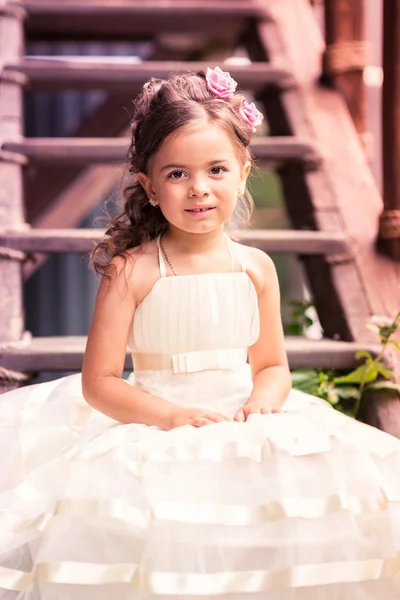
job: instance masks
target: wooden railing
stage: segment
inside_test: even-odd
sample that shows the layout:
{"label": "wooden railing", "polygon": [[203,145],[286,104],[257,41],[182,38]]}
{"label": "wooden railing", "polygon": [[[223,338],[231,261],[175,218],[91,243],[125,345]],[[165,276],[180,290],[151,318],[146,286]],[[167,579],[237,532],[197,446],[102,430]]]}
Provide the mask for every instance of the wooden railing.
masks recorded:
{"label": "wooden railing", "polygon": [[[383,178],[383,197],[384,207],[379,219],[379,230],[377,242],[377,249],[396,260],[400,260],[400,33],[400,3],[395,0],[383,1],[383,66],[382,105],[382,152],[381,159]],[[365,127],[366,103],[363,71],[368,63],[368,45],[365,39],[365,18],[368,3],[376,0],[321,0],[312,4],[324,4],[324,13],[326,48],[323,64],[324,78],[335,85],[343,94],[362,142],[365,138]]]}

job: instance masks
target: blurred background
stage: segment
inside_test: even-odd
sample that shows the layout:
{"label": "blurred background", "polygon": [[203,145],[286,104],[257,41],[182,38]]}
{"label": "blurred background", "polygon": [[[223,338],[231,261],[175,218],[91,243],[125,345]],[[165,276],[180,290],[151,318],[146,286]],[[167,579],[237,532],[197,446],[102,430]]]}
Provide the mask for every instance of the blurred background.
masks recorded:
{"label": "blurred background", "polygon": [[[79,335],[87,334],[90,322],[97,285],[94,275],[88,271],[87,258],[79,255],[54,255],[49,257],[37,268],[33,269],[24,286],[26,313],[26,327],[34,336]],[[30,137],[59,137],[79,136],[82,125],[105,101],[107,94],[102,91],[78,91],[44,92],[40,91],[27,95],[25,106],[25,136]],[[368,0],[365,4],[365,37],[370,43],[369,63],[363,74],[366,87],[367,149],[374,177],[381,188],[381,123],[380,119],[382,74],[381,60],[382,32],[382,0]],[[145,60],[152,55],[154,48],[152,42],[132,43],[125,41],[113,41],[73,42],[55,41],[29,41],[26,50],[28,56],[127,56]],[[256,206],[252,223],[255,228],[287,228],[289,224],[279,178],[273,170],[261,165],[253,172],[250,187]],[[295,257],[274,255],[281,283],[283,316],[286,323],[290,317],[290,301],[303,299],[307,294],[301,264]],[[77,225],[84,228],[96,226],[96,218],[102,216],[104,202],[118,202],[121,192],[121,176],[116,172],[115,183],[104,191],[102,201],[85,215]],[[312,3],[315,16],[321,31],[321,46],[324,38],[324,3],[316,1]],[[131,108],[128,103],[119,106],[116,102],[113,117],[117,120],[123,119],[125,113],[130,114]],[[54,195],[61,182],[55,181],[53,189],[47,189],[44,193]],[[237,48],[234,55],[238,58],[245,57],[245,50]],[[229,57],[224,57],[218,64],[227,61],[229,70]],[[33,180],[38,182],[33,168],[31,174]],[[313,330],[317,337],[320,331],[318,326]]]}
{"label": "blurred background", "polygon": [[[89,268],[87,250],[93,230],[105,226],[104,211],[118,211],[127,175],[126,155],[133,99],[146,77],[197,64],[230,70],[250,102],[254,101],[266,117],[254,140],[255,165],[248,186],[256,207],[245,239],[271,253],[279,272],[285,333],[337,343],[320,347],[298,344],[287,338],[291,366],[350,368],[354,363],[354,346],[340,346],[337,341],[365,344],[375,341],[364,327],[373,313],[393,315],[400,297],[400,186],[396,161],[400,154],[396,107],[400,102],[400,53],[397,41],[400,36],[399,3],[376,0],[84,0],[0,0],[0,49],[4,64],[0,93],[0,206],[10,233],[0,231],[0,283],[3,287],[3,320],[0,324],[0,368],[41,372],[41,379],[63,374],[72,364],[79,368],[98,283]],[[379,253],[376,241],[384,240],[388,248]],[[32,334],[32,342],[20,339],[24,330]],[[385,111],[381,111],[382,95],[385,99]]]}

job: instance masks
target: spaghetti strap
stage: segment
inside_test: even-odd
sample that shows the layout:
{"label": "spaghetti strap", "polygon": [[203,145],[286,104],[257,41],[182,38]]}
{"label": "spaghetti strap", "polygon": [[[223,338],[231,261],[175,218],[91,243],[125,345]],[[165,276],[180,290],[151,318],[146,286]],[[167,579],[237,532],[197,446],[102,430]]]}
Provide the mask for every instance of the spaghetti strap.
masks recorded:
{"label": "spaghetti strap", "polygon": [[156,238],[158,255],[160,273],[160,277],[166,277],[166,267],[164,259],[162,253],[160,245],[160,241],[161,235],[160,235]]}
{"label": "spaghetti strap", "polygon": [[[238,260],[242,272],[245,272],[246,270],[242,262],[236,255],[234,251],[233,242],[229,236],[225,234],[227,241],[228,248],[231,260],[231,272],[235,272],[235,261]],[[167,272],[166,265],[160,245],[160,241],[161,235],[159,235],[156,239],[158,255],[160,273],[160,277],[162,278],[167,276]]]}
{"label": "spaghetti strap", "polygon": [[229,236],[225,233],[226,239],[227,237],[229,251],[231,259],[231,271],[234,272],[235,270],[235,259],[238,261],[242,272],[246,272],[246,269],[241,260],[236,255],[234,251],[234,247],[233,242]]}

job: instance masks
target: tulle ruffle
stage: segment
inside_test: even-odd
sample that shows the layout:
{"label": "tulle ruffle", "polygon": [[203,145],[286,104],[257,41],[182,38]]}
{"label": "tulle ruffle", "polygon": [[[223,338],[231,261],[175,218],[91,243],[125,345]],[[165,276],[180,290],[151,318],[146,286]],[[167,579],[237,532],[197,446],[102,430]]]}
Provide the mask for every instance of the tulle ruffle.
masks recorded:
{"label": "tulle ruffle", "polygon": [[246,423],[225,422],[198,429],[187,426],[167,432],[141,425],[122,425],[88,407],[81,395],[80,376],[74,375],[57,381],[24,388],[2,396],[0,404],[0,450],[3,462],[0,472],[0,600],[101,600],[112,597],[129,600],[179,599],[220,597],[229,600],[368,600],[372,599],[397,600],[400,596],[400,441],[337,413],[317,399],[293,391],[286,404],[287,414],[252,415]]}

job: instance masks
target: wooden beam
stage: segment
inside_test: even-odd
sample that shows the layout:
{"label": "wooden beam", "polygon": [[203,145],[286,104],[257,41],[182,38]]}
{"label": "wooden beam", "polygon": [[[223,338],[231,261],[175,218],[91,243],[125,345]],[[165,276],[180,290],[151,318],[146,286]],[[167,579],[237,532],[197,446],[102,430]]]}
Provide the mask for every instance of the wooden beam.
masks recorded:
{"label": "wooden beam", "polygon": [[[302,19],[305,30],[299,30],[291,0],[283,0],[283,4],[275,7],[273,22],[259,24],[244,42],[248,50],[251,59],[261,61],[270,58],[295,69],[298,80],[306,82],[303,89],[297,88],[281,93],[260,94],[259,99],[264,105],[272,136],[285,136],[296,135],[313,143],[317,142],[311,106],[305,104],[306,90],[310,88],[311,82],[307,81],[309,65],[316,62],[312,55],[316,52],[313,45],[305,46],[304,51],[307,58],[307,72],[300,71],[304,61],[297,61],[298,53],[296,49],[306,34],[311,36],[313,22]],[[332,158],[329,148],[329,135],[334,133],[326,129],[327,138],[323,140],[322,151],[326,155],[320,169],[314,173],[306,172],[295,165],[285,166],[279,170],[286,204],[290,219],[296,229],[320,229],[326,232],[344,233],[342,223],[338,215],[338,210],[327,171],[326,160]],[[329,261],[322,256],[309,256],[304,259],[304,266],[320,320],[326,337],[350,341],[354,339],[352,330],[347,320],[346,309],[354,311],[354,307],[344,305],[341,290],[348,290],[351,278],[343,277],[343,269],[350,269],[351,275],[355,275],[351,260],[351,251],[330,257]],[[358,295],[356,304],[358,313],[364,313],[366,320],[370,314],[362,295]],[[295,31],[298,37],[288,42],[282,35],[286,26],[289,31]]]}
{"label": "wooden beam", "polygon": [[[285,230],[239,230],[233,233],[234,238],[247,245],[259,248],[268,253],[305,255],[314,254],[335,254],[344,253],[349,249],[345,236],[336,232],[301,231]],[[0,229],[0,246],[29,253],[88,253],[93,249],[94,245],[102,240],[105,234],[105,229],[29,229],[21,231],[5,231]]]}
{"label": "wooden beam", "polygon": [[[274,24],[261,24],[260,35],[273,60],[285,56],[297,80],[306,83],[301,89],[292,90],[271,99],[270,114],[275,110],[282,116],[277,122],[281,128],[289,130],[274,133],[294,133],[305,138],[308,132],[324,155],[323,167],[317,172],[302,175],[285,169],[282,175],[290,217],[296,226],[316,225],[319,229],[344,231],[357,246],[353,254],[326,259],[322,257],[307,257],[304,261],[317,310],[325,335],[329,337],[337,336],[362,343],[374,342],[377,338],[364,327],[371,315],[384,315],[393,318],[399,310],[400,294],[400,266],[375,252],[379,215],[382,210],[382,201],[343,98],[337,91],[317,85],[318,72],[308,72],[313,53],[310,41],[313,37],[311,20],[305,33],[290,17],[294,12],[293,0],[281,0],[270,7]],[[389,432],[393,411],[400,414],[400,399],[395,397],[390,408],[382,407],[379,419],[383,429]],[[400,379],[400,355],[394,351],[388,354],[388,360],[393,365],[396,378]],[[304,54],[311,57],[310,61],[296,60],[300,45]],[[396,419],[396,435],[400,436],[400,419]],[[305,4],[296,4],[296,10],[305,10]]]}
{"label": "wooden beam", "polygon": [[[3,247],[0,251],[0,343],[13,341],[21,338],[24,326],[23,319],[23,308],[21,266],[18,253],[9,252]],[[18,227],[23,223],[24,217],[22,186],[22,165],[18,158],[4,152],[0,154],[0,220],[3,225],[9,227]],[[10,73],[1,73],[0,80],[0,133],[11,138],[21,136],[23,128],[23,113],[21,80]],[[23,30],[23,11],[17,7],[13,7],[1,2],[0,7],[0,63],[18,61],[21,57],[24,47]],[[16,386],[16,379],[11,376],[3,377],[0,372],[0,383],[1,393]]]}
{"label": "wooden beam", "polygon": [[[68,226],[74,226],[80,222],[81,214],[81,208],[76,201],[77,196],[81,202],[86,202],[84,194],[86,190],[90,194],[90,188],[96,176],[101,176],[101,167],[93,167],[89,169],[93,176],[87,173],[88,169],[85,165],[73,165],[65,166],[54,164],[50,170],[47,165],[36,164],[33,168],[25,169],[24,178],[26,205],[26,215],[27,221],[36,227],[61,227],[63,220],[58,223],[53,221],[48,226],[44,222],[44,216],[48,211],[52,211],[51,206],[60,206],[63,199],[71,215],[76,209],[78,213],[78,220]],[[71,141],[75,138],[95,138],[100,135],[114,138],[123,134],[129,126],[129,112],[132,101],[131,94],[111,94],[82,123],[72,134]],[[109,165],[105,173],[112,168],[115,174],[113,181],[117,178],[121,167]],[[98,195],[93,204],[88,204],[88,212],[98,203],[102,195]],[[106,191],[112,188],[112,183]],[[71,196],[67,193],[71,189]],[[84,185],[86,180],[89,186]],[[79,195],[75,195],[78,191]]]}
{"label": "wooden beam", "polygon": [[[48,164],[64,166],[78,164],[83,165],[88,164],[126,161],[130,139],[123,137],[118,138],[28,138],[18,141],[10,141],[4,140],[0,148],[8,152],[13,152],[23,155],[36,164]],[[293,161],[316,166],[320,164],[322,159],[316,148],[309,142],[293,137],[259,137],[254,140],[250,148],[255,158],[276,163]]]}
{"label": "wooden beam", "polygon": [[392,0],[383,3],[383,62],[384,78],[382,92],[382,156],[384,209],[380,216],[379,225],[379,235],[377,248],[395,260],[400,261],[400,172],[399,168],[400,162],[400,2]]}
{"label": "wooden beam", "polygon": [[[26,169],[24,181],[25,204],[27,219],[33,227],[44,228],[77,227],[91,211],[121,180],[121,169],[119,165],[107,165],[84,167],[78,165],[64,166],[53,165],[50,170],[46,165],[36,165],[34,169]],[[105,136],[113,137],[126,135],[129,125],[132,96],[129,90],[125,93],[108,95],[104,101],[79,127],[73,135],[79,138]],[[175,60],[188,58],[188,53],[182,54],[182,50],[171,47],[167,50],[155,44],[150,59],[157,61],[161,59]],[[23,268],[24,277],[29,278],[46,259],[46,255],[35,255],[35,262],[27,262]]]}
{"label": "wooden beam", "polygon": [[[46,371],[80,371],[86,344],[86,336],[60,336],[58,337],[45,337],[33,338],[30,343],[24,343],[16,344],[12,347],[0,346],[0,368],[12,369],[28,373]],[[342,342],[337,342],[329,340],[314,341],[301,338],[290,337],[285,340],[291,368],[351,369],[358,364],[355,358],[356,352],[361,349],[368,349],[373,355],[380,350],[374,345],[366,346],[354,343]],[[132,363],[130,355],[126,353],[125,369],[132,370]]]}
{"label": "wooden beam", "polygon": [[[118,180],[121,170],[119,166],[86,167],[82,165],[59,166],[54,164],[50,170],[46,165],[37,164],[34,169],[26,169],[24,178],[27,221],[35,227],[73,227],[79,224],[82,220],[111,189]],[[109,94],[101,105],[95,109],[93,113],[83,121],[76,131],[72,132],[71,138],[96,138],[101,136],[112,138],[125,135],[129,127],[132,101],[132,94],[128,89],[125,93]],[[151,60],[158,61],[162,59],[171,61],[188,58],[188,54],[171,47],[167,50],[155,44],[152,51]],[[36,267],[30,263],[24,267],[25,275],[29,276]],[[80,202],[76,203],[76,198],[80,198]],[[81,214],[86,207],[86,213]],[[40,259],[36,264],[41,264]]]}
{"label": "wooden beam", "polygon": [[365,87],[363,79],[363,71],[368,63],[368,49],[364,34],[365,20],[365,5],[364,0],[325,0],[324,6],[325,10],[325,27],[326,49],[323,62],[324,74],[343,94],[354,122],[356,129],[360,135],[365,133],[366,110]]}
{"label": "wooden beam", "polygon": [[[137,57],[100,57],[99,59],[91,57],[52,57],[42,58],[25,58],[18,61],[7,61],[3,70],[19,73],[27,77],[29,81],[29,90],[58,89],[102,89],[109,92],[114,91],[129,90],[132,95],[138,93],[145,82],[152,78],[165,78],[175,71],[183,72],[188,71],[205,71],[211,63],[198,61],[186,62],[152,61],[138,62]],[[247,65],[229,65],[229,70],[233,78],[237,80],[243,89],[252,90],[257,90],[268,85],[274,87],[286,87],[294,84],[293,77],[287,69],[267,63],[254,63]]]}
{"label": "wooden beam", "polygon": [[[307,31],[303,31],[298,25],[292,0],[282,0],[271,7],[272,21],[258,25],[249,43],[252,59],[265,60],[266,54],[273,61],[280,60],[304,86],[261,98],[266,104],[267,116],[274,135],[294,134],[304,139],[310,138],[322,152],[324,159],[320,170],[310,173],[300,171],[296,165],[285,167],[280,171],[290,218],[297,228],[315,228],[324,231],[345,232],[355,245],[354,252],[325,259],[321,257],[308,257],[304,262],[319,316],[326,336],[368,343],[375,339],[364,326],[372,314],[381,314],[394,317],[397,313],[400,299],[400,270],[388,260],[377,256],[374,247],[377,230],[377,217],[382,206],[382,201],[342,97],[335,91],[319,85],[316,79],[317,72],[309,72],[309,65],[315,63],[314,26],[317,31],[317,24],[310,19],[307,23]],[[297,49],[301,44],[308,61],[298,60]],[[305,10],[299,22],[306,22],[306,6],[296,4],[297,10]],[[258,35],[260,46],[253,44]]]}
{"label": "wooden beam", "polygon": [[177,2],[165,2],[165,0],[115,0],[111,2],[103,0],[52,1],[25,0],[21,2],[28,14],[26,29],[28,39],[58,39],[100,39],[105,40],[126,38],[131,40],[179,32],[198,35],[215,36],[220,40],[237,36],[250,19],[265,18],[265,10],[246,0],[237,1],[228,3],[223,0],[213,0],[201,3],[191,0],[181,0]]}
{"label": "wooden beam", "polygon": [[[66,185],[65,189],[58,194],[36,218],[33,223],[36,231],[40,228],[47,229],[63,227],[68,228],[73,228],[79,225],[85,218],[99,203],[99,199],[104,198],[112,189],[119,180],[121,175],[120,167],[111,165],[101,165],[87,168]],[[23,269],[24,278],[28,279],[47,259],[47,254],[36,254],[34,263],[30,261],[24,264]]]}

